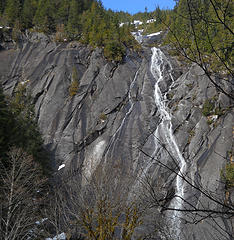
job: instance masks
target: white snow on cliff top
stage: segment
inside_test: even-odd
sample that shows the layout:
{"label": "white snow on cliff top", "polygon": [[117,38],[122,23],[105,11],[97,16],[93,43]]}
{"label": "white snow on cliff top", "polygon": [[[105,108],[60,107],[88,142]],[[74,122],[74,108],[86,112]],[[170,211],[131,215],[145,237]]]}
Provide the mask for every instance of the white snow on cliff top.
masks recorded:
{"label": "white snow on cliff top", "polygon": [[134,20],[133,24],[136,25],[142,25],[144,23],[138,20]]}
{"label": "white snow on cliff top", "polygon": [[[133,23],[135,26],[138,26],[143,24],[143,22],[139,20],[134,20]],[[156,19],[150,19],[146,21],[147,24],[152,23],[156,21]],[[118,25],[121,27],[126,24],[129,24],[129,22],[123,22]]]}
{"label": "white snow on cliff top", "polygon": [[156,22],[156,19],[150,19],[145,22],[148,23]]}
{"label": "white snow on cliff top", "polygon": [[156,36],[162,33],[162,31],[154,33],[153,33],[145,36],[150,37]]}
{"label": "white snow on cliff top", "polygon": [[143,39],[147,39],[161,34],[162,32],[162,31],[154,33],[147,35],[142,35],[142,34],[144,30],[145,29],[140,29],[142,30],[138,30],[137,32],[131,32],[131,33],[139,43],[142,43],[143,41]]}

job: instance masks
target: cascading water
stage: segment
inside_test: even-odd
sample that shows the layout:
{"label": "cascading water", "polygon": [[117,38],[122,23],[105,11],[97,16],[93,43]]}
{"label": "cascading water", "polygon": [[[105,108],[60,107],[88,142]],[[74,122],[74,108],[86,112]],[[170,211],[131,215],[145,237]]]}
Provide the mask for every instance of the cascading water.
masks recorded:
{"label": "cascading water", "polygon": [[133,81],[131,82],[128,94],[128,98],[130,106],[122,121],[121,122],[120,126],[117,129],[114,134],[111,138],[105,154],[107,157],[107,154],[110,148],[112,147],[113,150],[113,144],[115,144],[116,139],[118,139],[120,133],[121,135],[121,130],[122,130],[125,123],[128,117],[131,113],[133,109],[134,103],[131,96],[131,91],[135,84],[137,80],[139,70],[138,70],[135,75]]}
{"label": "cascading water", "polygon": [[[182,176],[185,174],[186,168],[186,163],[180,151],[175,139],[173,135],[172,127],[171,116],[168,109],[166,105],[166,94],[163,95],[160,89],[159,85],[164,79],[164,73],[168,72],[172,79],[173,80],[171,73],[172,71],[172,67],[170,63],[166,57],[160,49],[154,47],[152,49],[151,68],[151,72],[156,81],[155,86],[154,95],[155,99],[155,103],[158,109],[158,113],[160,114],[161,121],[154,133],[155,139],[155,151],[154,156],[160,147],[163,143],[167,149],[177,162],[178,167],[179,171],[176,178],[175,194],[175,198],[171,204],[170,208],[177,209],[182,209],[184,194],[184,185]],[[172,216],[172,234],[180,240],[180,212],[175,210],[174,210]]]}

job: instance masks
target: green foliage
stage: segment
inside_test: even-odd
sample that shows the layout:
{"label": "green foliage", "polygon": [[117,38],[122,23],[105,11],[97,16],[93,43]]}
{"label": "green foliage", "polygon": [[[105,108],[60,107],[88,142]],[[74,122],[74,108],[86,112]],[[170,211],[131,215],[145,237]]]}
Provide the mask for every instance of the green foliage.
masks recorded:
{"label": "green foliage", "polygon": [[224,112],[222,108],[221,110],[221,107],[216,107],[214,111],[214,114],[219,116],[223,115]]}
{"label": "green foliage", "polygon": [[5,155],[12,143],[13,142],[12,135],[14,135],[14,130],[15,122],[12,114],[11,111],[10,111],[4,96],[3,93],[2,89],[0,87],[0,158]]}
{"label": "green foliage", "polygon": [[119,62],[121,62],[125,53],[125,49],[123,47],[121,43],[114,41],[110,41],[109,43],[108,41],[104,49],[104,53],[105,57],[109,60],[113,60]]}
{"label": "green foliage", "polygon": [[0,0],[0,17],[4,11],[6,3],[6,0]]}
{"label": "green foliage", "polygon": [[225,0],[209,1],[211,0],[181,0],[178,1],[174,10],[170,17],[171,19],[168,25],[170,25],[170,31],[167,37],[167,43],[173,44],[181,53],[192,61],[200,64],[201,65],[206,66],[208,72],[214,72],[223,73],[227,72],[232,73],[233,53],[232,55],[233,43],[233,34],[232,30],[234,26],[232,16],[234,5],[233,1]]}
{"label": "green foliage", "polygon": [[18,42],[21,37],[21,34],[19,22],[15,22],[12,32],[12,39],[16,42]]}
{"label": "green foliage", "polygon": [[221,175],[226,184],[227,188],[229,188],[234,187],[234,163],[230,163],[226,165],[224,170],[221,171]]}
{"label": "green foliage", "polygon": [[4,15],[8,22],[11,27],[13,27],[16,21],[19,21],[21,16],[21,8],[22,8],[20,0],[7,0],[6,3],[6,7],[4,13]]}
{"label": "green foliage", "polygon": [[34,112],[34,107],[32,103],[31,98],[26,93],[26,86],[21,84],[17,88],[15,92],[14,97],[7,103],[1,89],[0,90],[0,153],[0,157],[5,155],[9,148],[14,146],[22,149],[28,154],[33,156],[34,160],[38,162],[42,167],[45,174],[49,174],[50,170],[49,159],[47,154],[43,147],[43,142],[42,138],[35,121]]}
{"label": "green foliage", "polygon": [[34,20],[34,24],[37,26],[38,30],[42,31],[46,33],[50,33],[55,31],[55,21],[54,17],[55,7],[54,1],[40,0],[39,0],[37,10],[35,14]]}
{"label": "green foliage", "polygon": [[22,16],[22,25],[24,29],[28,29],[33,27],[33,20],[36,12],[37,6],[37,1],[35,0],[25,0],[23,5]]}
{"label": "green foliage", "polygon": [[123,45],[133,49],[136,51],[140,51],[142,49],[141,46],[135,39],[131,34],[128,34],[132,31],[134,30],[131,29],[131,25],[127,24],[127,25],[122,26],[119,31],[120,31],[120,40],[122,44],[123,42]]}
{"label": "green foliage", "polygon": [[192,129],[189,134],[188,143],[190,143],[192,139],[195,135],[195,131],[196,130]]}
{"label": "green foliage", "polygon": [[213,113],[215,104],[214,103],[211,99],[207,99],[203,105],[202,112],[204,116],[208,116],[212,114]]}
{"label": "green foliage", "polygon": [[93,2],[90,9],[82,15],[82,39],[81,39],[84,43],[89,44],[94,47],[104,47],[104,54],[107,59],[116,61],[121,62],[125,53],[125,49],[124,44],[125,42],[130,41],[134,41],[130,37],[128,38],[132,40],[128,40],[127,37],[130,36],[130,32],[126,32],[126,30],[120,30],[119,26],[119,22],[117,18],[114,14],[111,14],[111,11],[106,12],[101,4],[97,2]]}
{"label": "green foliage", "polygon": [[58,24],[56,27],[55,41],[60,42],[64,42],[64,39],[67,39],[67,33],[66,33],[64,24]]}
{"label": "green foliage", "polygon": [[77,70],[75,66],[74,66],[72,70],[72,80],[71,85],[69,89],[69,95],[72,97],[77,94],[77,93],[79,86],[79,82]]}
{"label": "green foliage", "polygon": [[58,24],[62,24],[66,25],[65,24],[68,20],[69,17],[70,3],[72,1],[68,0],[59,0],[61,1],[57,1],[57,11],[55,15],[55,19],[56,25]]}
{"label": "green foliage", "polygon": [[76,37],[79,33],[81,29],[80,22],[80,15],[82,12],[82,3],[81,1],[79,2],[75,0],[72,0],[70,4],[69,13],[68,17],[67,30],[71,38],[76,38]]}
{"label": "green foliage", "polygon": [[105,113],[101,113],[99,117],[101,119],[99,120],[106,121],[107,119],[107,115]]}
{"label": "green foliage", "polygon": [[27,94],[26,89],[26,84],[20,84],[16,90],[15,95],[13,99],[10,104],[11,110],[17,122],[15,140],[15,144],[34,157],[35,160],[39,162],[42,166],[45,172],[49,171],[49,160],[47,155],[43,147],[43,141],[40,133],[38,129],[37,124],[35,121],[34,108],[31,97]]}
{"label": "green foliage", "polygon": [[83,43],[91,45],[93,47],[104,47],[104,54],[107,59],[121,62],[125,53],[126,46],[139,51],[140,47],[130,33],[131,27],[129,26],[119,27],[119,19],[121,18],[129,19],[131,15],[123,13],[118,14],[110,10],[105,10],[101,2],[102,1],[90,0],[18,0],[1,0],[0,5],[0,11],[4,11],[4,17],[0,20],[15,28],[15,39],[17,40],[18,32],[22,30],[34,28],[34,30],[43,32],[49,34],[55,34],[55,41],[63,41],[63,39],[74,40],[79,40]]}
{"label": "green foliage", "polygon": [[144,26],[144,30],[143,34],[148,34],[157,32],[166,30],[166,25],[169,25],[171,20],[172,11],[170,10],[161,10],[158,6],[155,11],[152,14],[154,19],[156,19],[156,21],[148,24]]}
{"label": "green foliage", "polygon": [[121,11],[117,12],[112,12],[111,10],[107,10],[111,13],[108,14],[115,14],[115,15],[119,20],[121,23],[131,22],[133,18],[134,17],[130,14],[126,12]]}

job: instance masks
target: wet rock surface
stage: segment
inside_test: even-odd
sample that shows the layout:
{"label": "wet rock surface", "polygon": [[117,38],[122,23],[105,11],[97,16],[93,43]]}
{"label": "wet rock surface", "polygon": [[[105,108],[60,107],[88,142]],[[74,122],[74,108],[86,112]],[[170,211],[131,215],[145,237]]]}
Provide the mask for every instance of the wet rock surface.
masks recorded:
{"label": "wet rock surface", "polygon": [[[131,189],[140,188],[137,178],[141,177],[142,168],[155,181],[161,181],[165,188],[159,193],[164,197],[173,191],[175,174],[156,163],[142,152],[151,156],[154,154],[155,144],[154,132],[161,120],[159,112],[155,102],[154,89],[156,81],[150,70],[151,52],[149,48],[144,48],[143,52],[139,54],[129,51],[122,64],[105,60],[102,49],[91,49],[78,43],[58,43],[52,42],[45,35],[35,33],[27,35],[21,45],[11,50],[4,49],[0,51],[0,76],[3,87],[6,94],[12,95],[20,83],[26,82],[27,92],[32,96],[35,106],[36,118],[43,136],[46,148],[52,153],[52,164],[56,172],[59,165],[64,164],[63,174],[71,178],[81,173],[90,179],[99,167],[107,174],[111,174],[114,179],[119,173]],[[233,152],[233,102],[223,94],[218,92],[198,66],[194,65],[187,71],[183,73],[175,59],[171,59],[174,71],[170,75],[166,69],[164,73],[165,79],[160,85],[161,92],[167,97],[167,105],[172,118],[172,128],[179,148],[187,164],[187,175],[193,184],[198,184],[208,190],[217,193],[221,201],[225,200],[225,192],[221,177],[221,171],[230,160],[230,152]],[[213,234],[219,239],[229,239],[225,232],[218,233],[212,221],[201,221],[195,225],[183,224],[182,229],[187,239],[214,239]],[[191,186],[186,186],[185,195],[198,207],[219,209],[223,206],[214,203],[203,194],[194,190]],[[75,67],[77,72],[79,84],[76,95],[70,96],[69,91],[72,81],[72,71]],[[212,112],[205,116],[203,112],[206,100],[215,102],[214,108],[221,108],[222,112],[218,114]],[[168,156],[164,157],[163,152],[159,152],[158,156],[166,166],[175,167],[173,162]],[[218,218],[218,223],[228,231],[231,232],[230,221]],[[184,220],[189,222],[190,215]],[[230,92],[234,90],[227,86]]]}

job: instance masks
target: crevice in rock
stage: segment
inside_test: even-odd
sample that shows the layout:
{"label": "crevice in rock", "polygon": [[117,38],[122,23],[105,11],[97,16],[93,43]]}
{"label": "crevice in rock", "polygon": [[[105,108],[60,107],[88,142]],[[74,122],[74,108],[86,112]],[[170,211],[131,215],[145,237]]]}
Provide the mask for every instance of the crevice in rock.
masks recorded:
{"label": "crevice in rock", "polygon": [[37,93],[33,99],[33,104],[37,104],[36,103],[40,97],[44,94],[45,90],[43,88],[41,91]]}

